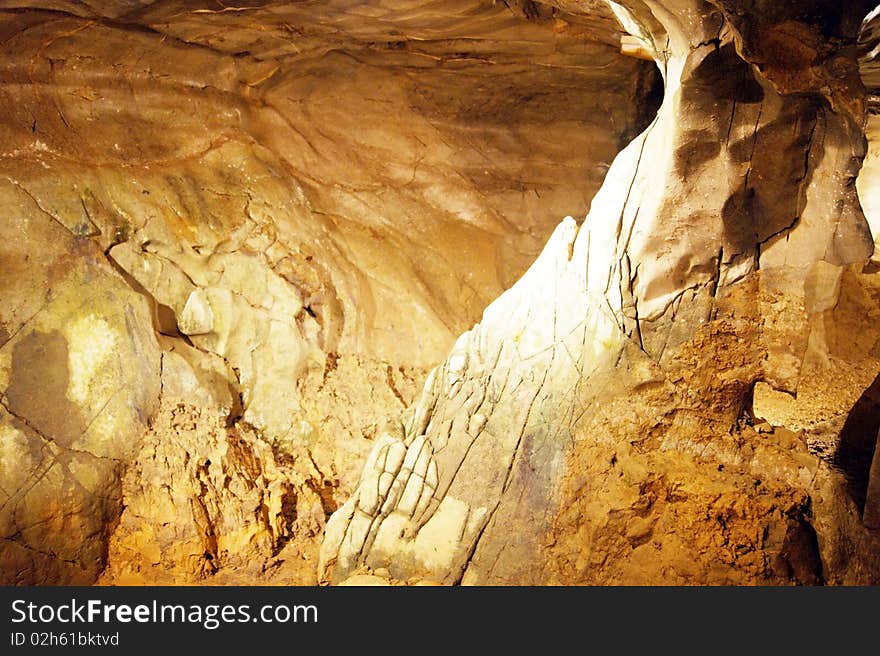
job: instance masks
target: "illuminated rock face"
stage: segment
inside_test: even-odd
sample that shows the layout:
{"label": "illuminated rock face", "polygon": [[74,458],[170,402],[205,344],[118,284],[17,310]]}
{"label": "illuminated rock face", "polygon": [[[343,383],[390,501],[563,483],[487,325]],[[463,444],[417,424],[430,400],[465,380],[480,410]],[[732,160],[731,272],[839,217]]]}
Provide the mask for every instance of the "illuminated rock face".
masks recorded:
{"label": "illuminated rock face", "polygon": [[[7,582],[216,583],[412,582],[457,583],[880,583],[873,448],[880,408],[872,387],[880,365],[880,284],[868,266],[872,240],[854,186],[864,153],[865,96],[852,44],[869,6],[841,9],[839,2],[623,1],[376,3],[335,0],[320,6],[266,1],[238,10],[175,3],[58,3],[51,13],[0,2],[0,40],[5,45],[0,111],[4,307],[0,316],[0,495],[0,573]],[[658,113],[651,96],[661,70],[665,94]]]}
{"label": "illuminated rock face", "polygon": [[103,565],[110,530],[120,515],[120,478],[158,404],[160,351],[153,334],[147,303],[108,267],[100,264],[104,257],[99,247],[86,240],[80,240],[40,210],[32,197],[8,179],[3,181],[4,219],[0,223],[3,245],[4,344],[0,358],[0,377],[4,389],[0,414],[0,476],[2,493],[0,564],[4,582],[90,583]]}
{"label": "illuminated rock face", "polygon": [[[826,32],[854,38],[862,14],[842,18],[837,5],[817,3],[808,14],[815,23],[798,22],[802,7],[760,6],[744,12],[736,2],[622,2],[615,7],[624,24],[656,58],[666,82],[665,100],[654,123],[617,157],[580,230],[570,218],[560,225],[541,257],[513,288],[488,307],[480,324],[460,338],[445,364],[433,372],[401,435],[377,443],[354,496],[330,520],[322,549],[321,576],[337,582],[360,568],[386,571],[391,578],[471,583],[640,583],[845,582],[878,580],[877,536],[865,529],[835,467],[836,450],[824,463],[805,437],[788,431],[769,395],[825,391],[829,417],[814,412],[813,425],[845,414],[876,370],[877,330],[867,329],[868,351],[858,355],[843,347],[834,318],[850,322],[859,311],[842,303],[842,294],[857,295],[876,312],[876,300],[857,277],[873,246],[853,185],[864,154],[864,93],[853,47],[840,47]],[[811,411],[795,399],[788,410],[800,419]],[[849,381],[834,395],[823,378]],[[755,404],[773,421],[756,424]],[[831,438],[831,450],[840,449],[840,434]]]}
{"label": "illuminated rock face", "polygon": [[[326,2],[320,10],[295,3],[265,2],[240,13],[177,3],[57,3],[48,12],[0,2],[0,38],[4,45],[0,99],[0,193],[3,308],[0,312],[1,459],[0,464],[0,571],[7,582],[92,582],[111,559],[102,581],[186,581],[249,563],[257,570],[276,555],[299,568],[288,580],[314,580],[315,558],[303,559],[321,538],[324,518],[350,495],[378,432],[412,402],[426,375],[489,302],[521,275],[564,214],[583,214],[617,151],[645,126],[655,108],[648,95],[660,81],[651,65],[618,54],[614,19],[607,8],[587,18],[532,5],[519,10],[472,0],[452,0],[424,9],[403,3]],[[226,475],[251,492],[221,492]],[[265,504],[267,518],[252,517]]]}

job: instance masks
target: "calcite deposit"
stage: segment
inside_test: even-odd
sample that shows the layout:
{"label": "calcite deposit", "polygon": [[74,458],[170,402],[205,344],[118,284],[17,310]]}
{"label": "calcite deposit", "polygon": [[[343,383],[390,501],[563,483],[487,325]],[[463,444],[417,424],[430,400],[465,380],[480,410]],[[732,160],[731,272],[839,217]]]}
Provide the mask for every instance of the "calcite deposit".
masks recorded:
{"label": "calcite deposit", "polygon": [[880,227],[880,59],[880,12],[867,2],[739,0],[504,0],[249,2],[0,2],[0,290],[0,582],[15,584],[880,584],[880,268],[872,236]]}

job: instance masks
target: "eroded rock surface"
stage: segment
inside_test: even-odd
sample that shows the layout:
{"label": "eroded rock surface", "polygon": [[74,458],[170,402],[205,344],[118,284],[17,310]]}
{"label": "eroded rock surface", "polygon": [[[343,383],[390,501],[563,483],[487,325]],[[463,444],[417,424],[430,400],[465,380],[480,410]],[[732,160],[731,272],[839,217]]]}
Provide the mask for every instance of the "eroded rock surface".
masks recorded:
{"label": "eroded rock surface", "polygon": [[[167,584],[210,580],[220,582],[273,580],[290,584],[314,584],[313,571],[301,565],[304,558],[312,557],[324,524],[325,508],[317,482],[322,479],[307,455],[297,458],[277,452],[246,424],[228,425],[229,397],[218,399],[206,392],[186,358],[173,350],[162,353],[162,402],[151,428],[126,472],[122,485],[123,512],[111,539],[108,563],[100,582],[110,584]],[[289,575],[291,560],[296,566]]]}
{"label": "eroded rock surface", "polygon": [[[804,429],[796,435],[781,421],[755,430],[754,404],[759,382],[777,394],[809,393],[821,387],[834,406],[858,399],[851,386],[832,393],[822,377],[838,382],[859,378],[865,386],[876,373],[876,331],[861,327],[858,355],[839,342],[830,314],[848,315],[839,280],[868,260],[873,244],[853,184],[864,154],[865,96],[856,59],[855,39],[867,6],[850,14],[835,3],[790,4],[672,1],[659,3],[624,2],[614,5],[623,24],[657,60],[666,82],[665,100],[654,123],[617,157],[582,226],[564,221],[534,267],[486,311],[480,325],[462,338],[428,383],[403,437],[375,447],[354,497],[331,518],[322,550],[322,577],[337,582],[360,570],[388,569],[396,579],[425,578],[450,583],[598,583],[877,582],[880,571],[877,536],[866,525],[864,510],[846,490],[845,476],[811,450]],[[869,307],[872,282],[850,288]]]}
{"label": "eroded rock surface", "polygon": [[[105,581],[189,581],[252,562],[262,580],[279,567],[267,563],[302,537],[302,554],[319,541],[323,518],[290,520],[293,505],[279,511],[278,499],[315,500],[327,515],[351,495],[371,445],[413,400],[429,368],[536,256],[561,215],[584,213],[612,158],[654,114],[650,95],[658,80],[652,65],[619,55],[615,20],[605,5],[588,17],[529,2],[517,7],[472,0],[448,0],[427,7],[343,1],[314,6],[264,1],[235,12],[214,3],[54,3],[51,9],[0,1],[0,151],[3,309],[0,318],[3,455],[0,474],[3,581],[16,582],[93,582],[110,558]],[[171,394],[170,362],[176,375],[193,383],[187,394]],[[299,556],[301,572],[289,580],[310,580],[316,564]],[[270,509],[262,520],[251,517],[255,504]]]}
{"label": "eroded rock surface", "polygon": [[492,1],[284,3],[57,2],[49,9],[0,0],[0,188],[3,309],[0,315],[0,579],[9,583],[837,584],[880,582],[880,498],[876,444],[880,419],[880,287],[871,235],[876,166],[864,136],[874,137],[876,14],[866,2],[740,0]]}
{"label": "eroded rock surface", "polygon": [[6,215],[0,225],[0,249],[4,274],[0,279],[4,303],[0,357],[0,387],[4,389],[0,403],[0,532],[0,568],[4,582],[90,584],[103,569],[108,535],[119,515],[120,476],[158,404],[160,351],[152,327],[147,303],[118,276],[95,244],[75,236],[53,219],[25,189],[6,177],[1,183]]}

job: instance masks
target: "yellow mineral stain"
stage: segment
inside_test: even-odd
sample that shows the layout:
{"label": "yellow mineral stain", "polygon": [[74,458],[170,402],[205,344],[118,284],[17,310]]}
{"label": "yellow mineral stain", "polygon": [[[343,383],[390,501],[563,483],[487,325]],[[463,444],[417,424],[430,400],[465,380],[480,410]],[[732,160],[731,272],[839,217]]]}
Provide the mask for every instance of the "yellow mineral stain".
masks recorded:
{"label": "yellow mineral stain", "polygon": [[93,314],[89,314],[78,318],[66,328],[65,332],[68,340],[68,355],[69,377],[67,395],[73,401],[82,405],[95,396],[91,390],[93,382],[113,352],[117,339],[116,331],[103,319]]}

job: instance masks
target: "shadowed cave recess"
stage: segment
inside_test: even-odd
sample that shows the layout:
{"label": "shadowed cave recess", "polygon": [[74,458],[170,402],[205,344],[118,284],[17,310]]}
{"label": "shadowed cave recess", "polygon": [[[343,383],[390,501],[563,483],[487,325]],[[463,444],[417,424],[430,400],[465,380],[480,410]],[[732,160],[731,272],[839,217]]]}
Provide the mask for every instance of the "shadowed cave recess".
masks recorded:
{"label": "shadowed cave recess", "polygon": [[598,0],[274,1],[0,0],[0,502],[0,582],[7,584],[775,585],[880,584],[880,262],[871,234],[880,228],[880,7],[860,0]]}

